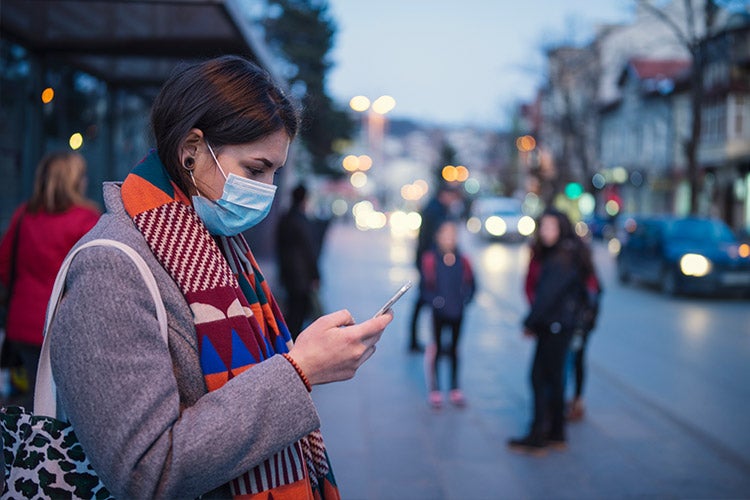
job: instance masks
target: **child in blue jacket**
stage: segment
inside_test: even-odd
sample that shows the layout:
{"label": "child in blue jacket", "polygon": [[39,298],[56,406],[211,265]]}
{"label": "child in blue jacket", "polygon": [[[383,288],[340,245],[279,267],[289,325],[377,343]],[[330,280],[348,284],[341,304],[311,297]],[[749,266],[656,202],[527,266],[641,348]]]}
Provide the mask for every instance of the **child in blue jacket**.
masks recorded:
{"label": "child in blue jacket", "polygon": [[[475,279],[469,259],[460,252],[457,243],[457,225],[453,220],[447,220],[440,225],[435,238],[435,246],[423,254],[421,264],[424,280],[426,301],[431,304],[433,321],[433,343],[425,350],[425,370],[429,394],[429,404],[437,409],[442,406],[443,398],[439,388],[438,361],[441,354],[446,353],[451,362],[450,390],[449,397],[451,402],[459,407],[465,405],[465,398],[458,385],[458,344],[465,307],[471,300],[475,291]],[[442,342],[442,332],[447,328],[451,331],[450,341],[445,347]]]}

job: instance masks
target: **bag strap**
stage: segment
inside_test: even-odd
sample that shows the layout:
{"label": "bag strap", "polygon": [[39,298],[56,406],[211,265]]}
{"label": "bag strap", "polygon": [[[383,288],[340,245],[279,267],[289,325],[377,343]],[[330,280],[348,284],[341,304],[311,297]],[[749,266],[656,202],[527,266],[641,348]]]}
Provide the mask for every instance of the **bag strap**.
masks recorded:
{"label": "bag strap", "polygon": [[168,335],[166,311],[154,276],[143,258],[131,247],[123,243],[108,239],[97,239],[88,242],[74,249],[64,260],[55,280],[46,315],[44,330],[44,338],[41,351],[34,394],[34,414],[58,418],[57,413],[56,388],[51,369],[49,349],[50,337],[50,326],[62,297],[68,270],[74,257],[83,249],[96,246],[104,246],[117,248],[123,252],[133,261],[145,282],[154,302],[161,335],[165,343],[168,343]]}

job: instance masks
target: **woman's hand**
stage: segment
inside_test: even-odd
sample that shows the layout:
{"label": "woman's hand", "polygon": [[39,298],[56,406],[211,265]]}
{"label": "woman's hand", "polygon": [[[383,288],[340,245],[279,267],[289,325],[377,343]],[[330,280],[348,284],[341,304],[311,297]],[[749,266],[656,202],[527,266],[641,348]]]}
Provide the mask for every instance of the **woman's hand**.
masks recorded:
{"label": "woman's hand", "polygon": [[352,315],[345,309],[320,317],[307,328],[301,332],[289,354],[297,363],[313,385],[349,379],[353,377],[357,370],[375,351],[375,346],[385,328],[393,319],[392,311],[355,325]]}

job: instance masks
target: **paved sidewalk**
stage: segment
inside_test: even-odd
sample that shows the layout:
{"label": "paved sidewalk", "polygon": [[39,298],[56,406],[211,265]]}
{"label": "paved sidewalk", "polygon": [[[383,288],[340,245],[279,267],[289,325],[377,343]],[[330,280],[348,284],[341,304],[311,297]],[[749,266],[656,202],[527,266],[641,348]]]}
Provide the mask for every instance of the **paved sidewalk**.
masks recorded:
{"label": "paved sidewalk", "polygon": [[[470,499],[625,498],[750,498],[750,464],[741,456],[734,454],[650,403],[596,362],[590,363],[590,382],[587,388],[588,412],[585,421],[569,425],[569,448],[565,451],[550,451],[545,457],[532,457],[512,452],[505,445],[508,438],[525,433],[530,407],[527,373],[532,344],[521,337],[518,326],[523,309],[519,271],[526,263],[510,262],[516,272],[502,288],[507,294],[490,298],[481,294],[469,312],[461,342],[462,384],[470,404],[464,409],[448,406],[438,412],[427,406],[421,356],[406,353],[407,329],[414,297],[411,291],[395,306],[395,319],[380,342],[376,353],[351,381],[316,387],[313,392],[323,423],[323,430],[343,499]],[[392,241],[386,231],[362,233],[339,223],[331,228],[326,244],[323,266],[323,299],[327,311],[347,307],[357,320],[371,316],[404,279],[413,278],[411,241]],[[426,310],[421,319],[425,340],[429,317]]]}

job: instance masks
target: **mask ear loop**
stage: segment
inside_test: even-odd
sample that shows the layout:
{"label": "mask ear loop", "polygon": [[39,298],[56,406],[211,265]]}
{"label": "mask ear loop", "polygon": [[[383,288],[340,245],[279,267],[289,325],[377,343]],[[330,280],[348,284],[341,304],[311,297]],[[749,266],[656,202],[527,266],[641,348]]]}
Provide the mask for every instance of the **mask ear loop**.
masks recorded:
{"label": "mask ear loop", "polygon": [[226,182],[227,176],[223,170],[212,148],[208,142],[206,140],[206,144],[210,153],[218,167],[223,176]]}

